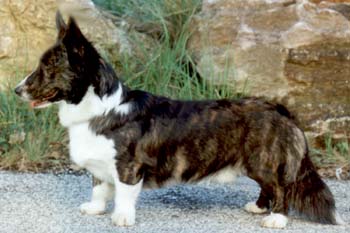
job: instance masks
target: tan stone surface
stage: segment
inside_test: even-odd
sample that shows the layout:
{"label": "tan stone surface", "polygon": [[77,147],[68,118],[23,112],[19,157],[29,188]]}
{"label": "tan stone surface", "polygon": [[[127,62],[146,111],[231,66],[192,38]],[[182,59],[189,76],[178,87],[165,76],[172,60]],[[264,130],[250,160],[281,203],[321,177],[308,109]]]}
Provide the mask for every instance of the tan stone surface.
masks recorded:
{"label": "tan stone surface", "polygon": [[54,12],[56,8],[55,4],[56,4],[55,0],[47,0],[44,5],[41,0],[0,0],[0,81],[14,79],[17,73],[23,70],[28,71],[31,69],[44,49],[55,40],[54,17],[47,17],[49,16],[48,12]]}
{"label": "tan stone surface", "polygon": [[151,48],[155,42],[146,36],[129,29],[126,23],[120,22],[119,28],[112,22],[113,17],[97,9],[94,5],[91,0],[0,0],[0,85],[15,79],[19,79],[34,68],[40,56],[48,47],[52,45],[56,38],[55,15],[58,7],[67,20],[69,15],[73,15],[84,33],[87,37],[99,50],[102,55],[106,57],[115,65],[119,65],[121,56],[126,53],[141,56],[143,55],[137,45],[140,40]]}
{"label": "tan stone surface", "polygon": [[318,139],[328,133],[337,138],[350,138],[350,6],[349,1],[318,1],[296,0],[276,1],[254,0],[250,1],[240,0],[204,0],[201,12],[197,14],[192,23],[194,31],[188,46],[193,53],[199,71],[202,76],[220,83],[223,74],[228,74],[226,78],[240,92],[248,91],[250,95],[262,96],[284,103],[299,116],[304,127],[311,138]]}

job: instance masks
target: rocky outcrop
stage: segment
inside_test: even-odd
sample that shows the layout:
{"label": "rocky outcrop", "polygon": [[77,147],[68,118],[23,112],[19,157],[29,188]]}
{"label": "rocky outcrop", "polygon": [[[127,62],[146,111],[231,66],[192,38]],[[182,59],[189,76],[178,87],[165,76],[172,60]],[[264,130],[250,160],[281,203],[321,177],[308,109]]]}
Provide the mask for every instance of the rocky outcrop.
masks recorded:
{"label": "rocky outcrop", "polygon": [[73,15],[81,28],[89,40],[93,42],[103,56],[107,57],[115,66],[119,66],[121,57],[126,54],[140,56],[144,55],[137,45],[141,40],[144,47],[151,46],[155,43],[151,38],[137,32],[129,29],[126,23],[119,21],[119,26],[116,26],[112,16],[97,9],[94,5],[91,0],[0,0],[0,63],[0,84],[9,80],[18,79],[33,69],[42,53],[50,46],[54,43],[56,37],[55,16],[58,7],[67,20],[67,15]]}
{"label": "rocky outcrop", "polygon": [[196,15],[192,23],[193,33],[188,46],[193,53],[199,71],[202,77],[210,79],[220,84],[223,80],[231,85],[239,92],[245,92],[250,95],[261,96],[284,103],[299,117],[307,134],[317,142],[323,142],[323,135],[329,134],[336,138],[350,138],[350,5],[348,0],[326,1],[315,0],[306,1],[284,0],[278,1],[256,0],[204,0],[201,12]]}
{"label": "rocky outcrop", "polygon": [[[41,4],[41,1],[19,0],[0,0],[0,4],[1,8],[0,13],[0,77],[1,81],[14,79],[15,75],[22,70],[28,71],[33,68],[43,50],[55,40],[54,20],[53,13],[56,9],[55,0],[50,0],[46,1],[46,4]],[[50,12],[52,13],[49,18]]]}

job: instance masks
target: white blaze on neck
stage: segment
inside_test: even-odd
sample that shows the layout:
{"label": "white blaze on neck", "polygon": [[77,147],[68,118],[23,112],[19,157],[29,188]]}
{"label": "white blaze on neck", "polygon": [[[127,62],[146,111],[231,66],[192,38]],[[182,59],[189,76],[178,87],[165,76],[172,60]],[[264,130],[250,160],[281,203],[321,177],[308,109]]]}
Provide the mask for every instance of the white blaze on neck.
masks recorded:
{"label": "white blaze on neck", "polygon": [[105,95],[101,98],[94,92],[94,89],[91,85],[88,89],[85,95],[79,104],[69,104],[62,100],[59,105],[59,114],[60,122],[63,126],[68,127],[77,124],[89,121],[92,117],[100,116],[114,109],[116,113],[126,114],[130,111],[130,106],[128,103],[122,104],[123,89],[120,83],[116,92],[109,96]]}

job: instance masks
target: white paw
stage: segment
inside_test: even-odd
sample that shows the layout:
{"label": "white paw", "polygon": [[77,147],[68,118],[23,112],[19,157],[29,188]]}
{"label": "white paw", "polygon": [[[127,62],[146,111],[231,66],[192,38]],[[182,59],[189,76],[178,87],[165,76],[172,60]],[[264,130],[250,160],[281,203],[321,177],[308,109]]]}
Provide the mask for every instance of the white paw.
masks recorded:
{"label": "white paw", "polygon": [[259,214],[265,213],[267,212],[267,208],[259,208],[256,204],[255,202],[251,202],[247,203],[244,207],[244,210],[250,213]]}
{"label": "white paw", "polygon": [[287,217],[281,214],[275,213],[271,213],[270,215],[263,218],[261,222],[261,226],[263,227],[270,228],[285,228],[288,222],[288,221]]}
{"label": "white paw", "polygon": [[94,201],[95,202],[91,202],[83,203],[80,207],[80,211],[82,214],[93,215],[97,215],[104,214],[105,212],[105,204],[104,202]]}
{"label": "white paw", "polygon": [[135,210],[131,211],[132,210],[126,211],[121,212],[117,210],[112,214],[112,223],[117,226],[131,226],[135,224]]}

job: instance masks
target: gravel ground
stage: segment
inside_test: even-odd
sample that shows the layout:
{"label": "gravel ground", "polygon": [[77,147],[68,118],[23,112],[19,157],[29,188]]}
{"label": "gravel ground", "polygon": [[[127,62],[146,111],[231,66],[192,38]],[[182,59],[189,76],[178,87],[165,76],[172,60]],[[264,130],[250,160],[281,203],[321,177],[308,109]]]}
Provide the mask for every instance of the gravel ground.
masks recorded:
{"label": "gravel ground", "polygon": [[[295,216],[290,217],[287,228],[283,230],[276,230],[266,229],[259,226],[260,221],[264,215],[253,215],[245,212],[241,209],[247,202],[255,200],[260,192],[256,182],[246,178],[241,178],[233,185],[206,184],[177,186],[156,190],[143,191],[138,202],[137,209],[136,226],[125,228],[111,226],[110,216],[112,209],[112,203],[107,214],[99,216],[89,216],[81,215],[78,208],[81,203],[89,200],[91,189],[91,178],[86,175],[77,176],[73,175],[29,174],[23,174],[4,172],[0,172],[0,233],[26,233],[30,232],[37,233],[54,233],[58,232],[81,233],[129,232],[184,232],[188,233],[193,232],[273,232],[350,232],[350,225],[340,226],[333,226],[311,223]],[[336,197],[338,210],[346,222],[350,223],[350,181],[326,180]]]}

